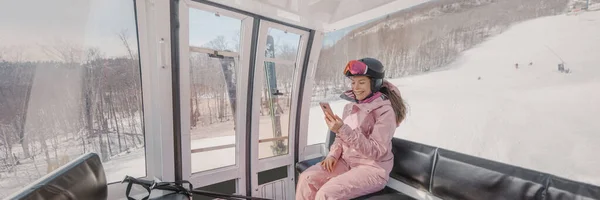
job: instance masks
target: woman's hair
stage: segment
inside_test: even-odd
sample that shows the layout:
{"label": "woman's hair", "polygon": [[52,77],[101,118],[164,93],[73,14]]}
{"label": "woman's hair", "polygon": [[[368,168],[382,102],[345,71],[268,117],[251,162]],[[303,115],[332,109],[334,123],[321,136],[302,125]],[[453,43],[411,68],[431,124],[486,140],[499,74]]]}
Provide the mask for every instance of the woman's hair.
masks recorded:
{"label": "woman's hair", "polygon": [[390,101],[396,117],[396,122],[398,126],[405,118],[406,116],[406,107],[405,103],[400,94],[395,94],[397,93],[393,92],[386,87],[382,87],[379,91],[385,95]]}

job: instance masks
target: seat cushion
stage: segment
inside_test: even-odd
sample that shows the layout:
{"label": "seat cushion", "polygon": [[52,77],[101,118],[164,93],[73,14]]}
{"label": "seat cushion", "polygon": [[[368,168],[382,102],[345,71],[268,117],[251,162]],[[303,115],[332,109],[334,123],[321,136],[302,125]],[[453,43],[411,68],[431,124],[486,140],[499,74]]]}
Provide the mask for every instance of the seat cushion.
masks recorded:
{"label": "seat cushion", "polygon": [[303,161],[296,163],[296,169],[298,173],[300,173],[304,171],[310,167],[318,163],[324,159],[324,157],[319,157],[315,158]]}
{"label": "seat cushion", "polygon": [[415,200],[415,198],[413,198],[407,195],[401,193],[395,190],[388,187],[387,187],[382,190],[378,192],[367,195],[353,199],[354,200]]}

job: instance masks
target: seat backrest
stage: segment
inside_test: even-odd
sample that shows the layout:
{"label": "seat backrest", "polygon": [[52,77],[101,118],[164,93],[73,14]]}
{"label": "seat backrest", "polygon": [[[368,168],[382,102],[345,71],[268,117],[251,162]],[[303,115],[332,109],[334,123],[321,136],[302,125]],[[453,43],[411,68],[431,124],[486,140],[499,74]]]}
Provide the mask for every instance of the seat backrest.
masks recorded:
{"label": "seat backrest", "polygon": [[89,153],[83,155],[41,178],[7,198],[10,199],[21,199],[25,200],[42,199],[103,199],[107,199],[107,182],[102,163],[98,155],[94,153]]}
{"label": "seat backrest", "polygon": [[561,200],[566,199],[589,200],[600,200],[600,187],[584,183],[577,182],[552,175],[549,175],[547,181],[547,188],[546,196],[545,200]]}
{"label": "seat backrest", "polygon": [[430,146],[393,137],[392,142],[394,157],[394,166],[390,177],[422,190],[428,191],[439,198],[447,200],[477,200],[481,199],[492,200],[498,199],[507,200],[572,200],[600,200],[600,187],[565,179],[549,174],[464,154],[440,148]]}
{"label": "seat backrest", "polygon": [[431,176],[435,160],[436,148],[434,147],[416,143],[398,138],[392,138],[392,151],[394,155],[394,166],[390,174],[390,177],[398,180],[422,190],[429,191],[431,183]]}
{"label": "seat backrest", "polygon": [[443,199],[456,200],[504,199],[508,200],[531,199],[543,199],[545,184],[546,174],[497,162],[438,148],[438,155],[434,169],[431,192],[435,195]]}
{"label": "seat backrest", "polygon": [[327,148],[329,149],[335,140],[336,135],[333,131],[329,131],[329,133],[327,137]]}

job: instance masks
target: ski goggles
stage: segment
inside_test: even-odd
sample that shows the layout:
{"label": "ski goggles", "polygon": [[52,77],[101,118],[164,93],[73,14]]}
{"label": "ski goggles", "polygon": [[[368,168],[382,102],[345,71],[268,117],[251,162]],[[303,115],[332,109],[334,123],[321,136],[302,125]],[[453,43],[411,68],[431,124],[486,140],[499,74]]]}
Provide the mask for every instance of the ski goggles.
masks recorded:
{"label": "ski goggles", "polygon": [[364,63],[357,60],[352,60],[348,62],[344,70],[344,74],[347,76],[356,75],[366,75],[366,74],[368,70],[368,66]]}

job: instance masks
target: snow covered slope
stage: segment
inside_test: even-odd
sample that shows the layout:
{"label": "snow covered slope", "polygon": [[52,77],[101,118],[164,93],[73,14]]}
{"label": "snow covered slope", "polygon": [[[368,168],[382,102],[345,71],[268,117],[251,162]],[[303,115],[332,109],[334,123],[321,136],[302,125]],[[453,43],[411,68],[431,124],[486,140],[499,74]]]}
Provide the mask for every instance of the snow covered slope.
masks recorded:
{"label": "snow covered slope", "polygon": [[[395,136],[468,154],[550,173],[571,179],[600,185],[600,122],[600,12],[589,12],[574,16],[564,15],[540,18],[515,25],[505,32],[465,52],[453,63],[441,71],[390,81],[399,87],[410,108],[407,119],[397,130]],[[317,107],[312,109],[309,143],[326,136],[322,130],[327,128]],[[565,68],[570,69],[571,73],[561,73],[556,66],[561,62],[560,57],[565,63]],[[339,101],[331,104],[339,114],[345,102]]]}

